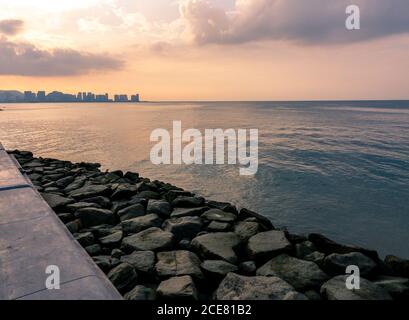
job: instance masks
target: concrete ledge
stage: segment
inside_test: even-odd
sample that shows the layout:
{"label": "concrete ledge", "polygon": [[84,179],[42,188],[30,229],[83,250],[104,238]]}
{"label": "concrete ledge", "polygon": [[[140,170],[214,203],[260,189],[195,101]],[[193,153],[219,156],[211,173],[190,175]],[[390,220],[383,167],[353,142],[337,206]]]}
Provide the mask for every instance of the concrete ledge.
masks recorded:
{"label": "concrete ledge", "polygon": [[[0,150],[0,299],[6,300],[19,299],[76,300],[121,300],[121,296],[84,250],[76,241],[48,205],[22,174],[14,162],[4,150]],[[45,272],[48,265],[56,265],[60,268],[61,290],[48,290],[45,286],[45,281],[48,276]]]}

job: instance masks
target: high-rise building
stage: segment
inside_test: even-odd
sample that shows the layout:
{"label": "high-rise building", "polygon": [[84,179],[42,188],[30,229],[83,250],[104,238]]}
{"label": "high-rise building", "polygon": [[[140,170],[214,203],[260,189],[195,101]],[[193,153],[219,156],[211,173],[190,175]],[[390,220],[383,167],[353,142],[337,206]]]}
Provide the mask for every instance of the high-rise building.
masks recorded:
{"label": "high-rise building", "polygon": [[132,95],[131,98],[131,102],[140,102],[139,94],[134,94],[136,95]]}
{"label": "high-rise building", "polygon": [[36,94],[31,91],[25,91],[24,94],[24,101],[27,102],[35,102],[36,100]]}
{"label": "high-rise building", "polygon": [[82,101],[83,99],[82,98],[82,94],[80,91],[77,95],[77,101]]}
{"label": "high-rise building", "polygon": [[37,100],[40,102],[44,102],[46,99],[46,95],[45,91],[38,91],[37,96]]}

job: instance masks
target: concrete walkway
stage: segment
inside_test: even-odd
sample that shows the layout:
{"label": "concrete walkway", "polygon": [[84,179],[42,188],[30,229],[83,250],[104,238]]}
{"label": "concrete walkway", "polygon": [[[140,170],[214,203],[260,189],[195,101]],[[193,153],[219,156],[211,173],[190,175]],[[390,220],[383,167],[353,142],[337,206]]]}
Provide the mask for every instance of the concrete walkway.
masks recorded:
{"label": "concrete walkway", "polygon": [[[19,299],[40,300],[120,300],[121,296],[84,250],[74,239],[53,211],[34,188],[28,178],[20,172],[20,167],[14,158],[9,156],[0,143],[0,299],[5,300]],[[46,268],[51,265],[59,266],[61,283],[59,290],[48,290],[45,285],[47,277]]]}

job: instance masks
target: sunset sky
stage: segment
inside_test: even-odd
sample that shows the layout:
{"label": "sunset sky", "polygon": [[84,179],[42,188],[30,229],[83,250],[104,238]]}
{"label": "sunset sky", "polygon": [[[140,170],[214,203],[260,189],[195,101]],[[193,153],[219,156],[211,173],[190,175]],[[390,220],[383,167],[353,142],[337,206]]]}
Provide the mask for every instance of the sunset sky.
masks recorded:
{"label": "sunset sky", "polygon": [[[0,89],[63,91],[72,93],[86,91],[133,94],[138,91],[146,100],[298,100],[321,99],[409,99],[409,1],[405,0],[208,0],[35,0],[0,0]],[[361,31],[348,31],[345,27],[345,8],[352,3],[361,8]]]}

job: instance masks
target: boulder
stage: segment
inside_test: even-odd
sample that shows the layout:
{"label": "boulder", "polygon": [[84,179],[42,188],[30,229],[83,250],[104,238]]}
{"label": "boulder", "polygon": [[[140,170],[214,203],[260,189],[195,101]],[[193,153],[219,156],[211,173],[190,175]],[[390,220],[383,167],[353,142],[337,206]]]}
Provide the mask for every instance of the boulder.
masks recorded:
{"label": "boulder", "polygon": [[238,217],[234,214],[229,212],[225,212],[221,210],[217,209],[211,209],[202,214],[201,218],[208,221],[214,221],[231,223],[235,221]]}
{"label": "boulder", "polygon": [[109,186],[103,185],[94,185],[90,184],[92,185],[86,185],[81,188],[74,190],[68,194],[70,195],[70,196],[77,200],[99,196],[105,196],[110,194],[111,190]]}
{"label": "boulder", "polygon": [[172,233],[164,231],[158,228],[150,228],[134,235],[124,238],[122,242],[123,252],[136,250],[137,251],[161,251],[166,250],[171,248],[174,241],[174,237]]}
{"label": "boulder", "polygon": [[158,276],[164,278],[187,275],[189,275],[195,278],[204,278],[200,268],[200,261],[198,257],[193,253],[189,251],[185,251],[179,250],[181,251],[159,252],[157,255],[158,261],[155,266]]}
{"label": "boulder", "polygon": [[141,285],[137,285],[136,287],[129,292],[123,296],[127,300],[144,301],[148,301],[155,300],[156,298],[156,292],[152,289]]}
{"label": "boulder", "polygon": [[122,231],[118,231],[114,233],[105,237],[99,239],[100,242],[103,247],[111,248],[111,249],[119,247],[121,243],[123,237],[123,233]]}
{"label": "boulder", "polygon": [[123,230],[125,234],[134,234],[153,227],[160,227],[162,224],[162,220],[155,214],[150,214],[146,215],[135,218],[128,220],[122,221],[121,224]]}
{"label": "boulder", "polygon": [[235,251],[240,244],[240,240],[235,233],[215,233],[211,234],[207,234],[199,236],[193,239],[191,243],[192,247],[198,252],[200,256],[206,259],[214,259],[218,260],[221,259],[234,264],[238,261]]}
{"label": "boulder", "polygon": [[155,265],[155,253],[151,251],[134,251],[129,255],[125,255],[120,258],[121,262],[124,262],[129,264],[133,266],[138,273],[145,274],[149,274],[147,275],[153,274]]}
{"label": "boulder", "polygon": [[360,290],[349,290],[346,286],[348,276],[337,276],[324,283],[321,289],[321,295],[325,298],[329,300],[391,300],[391,297],[388,292],[379,286],[363,278],[360,278]]}
{"label": "boulder", "polygon": [[147,213],[151,213],[156,214],[163,218],[168,218],[172,212],[172,208],[170,204],[166,201],[162,200],[149,200],[147,208]]}
{"label": "boulder", "polygon": [[137,193],[137,190],[135,186],[128,184],[119,184],[111,196],[111,200],[116,200],[125,199],[129,198],[133,196]]}
{"label": "boulder", "polygon": [[91,207],[96,208],[100,208],[100,206],[94,203],[81,202],[77,202],[75,203],[74,203],[67,205],[66,206],[67,211],[74,213],[78,210],[83,208],[87,208]]}
{"label": "boulder", "polygon": [[230,230],[231,229],[231,225],[228,223],[224,222],[212,221],[208,226],[206,230],[209,232],[226,232]]}
{"label": "boulder", "polygon": [[257,270],[256,274],[259,276],[276,276],[284,280],[294,287],[297,291],[304,291],[308,289],[319,288],[323,283],[329,279],[329,278],[315,263],[302,260],[283,254],[271,260]]}
{"label": "boulder", "polygon": [[42,193],[41,195],[51,208],[55,210],[56,209],[63,207],[70,204],[74,202],[74,200],[73,199],[64,197],[59,195],[48,193]]}
{"label": "boulder", "polygon": [[247,222],[243,221],[238,223],[234,226],[234,231],[243,242],[245,242],[260,231],[260,227],[259,223],[255,222]]}
{"label": "boulder", "polygon": [[82,233],[78,233],[74,235],[74,238],[82,245],[80,246],[86,247],[94,244],[95,243],[95,239],[93,234],[90,232],[86,232]]}
{"label": "boulder", "polygon": [[148,190],[144,191],[143,191],[137,194],[138,197],[143,198],[147,200],[156,200],[160,199],[160,194],[154,191]]}
{"label": "boulder", "polygon": [[183,239],[191,239],[195,237],[201,230],[202,226],[202,220],[198,217],[182,217],[180,218],[173,218],[165,221],[163,225],[163,229],[174,234],[175,240],[179,241]]}
{"label": "boulder", "polygon": [[105,209],[109,209],[111,207],[111,203],[109,199],[106,197],[100,196],[96,196],[98,197],[93,197],[81,200],[83,201],[83,202],[96,204],[100,207]]}
{"label": "boulder", "polygon": [[333,276],[346,274],[346,270],[348,266],[357,266],[360,270],[360,275],[366,278],[369,276],[373,275],[377,267],[377,265],[373,260],[361,253],[357,252],[352,252],[347,254],[332,254],[326,257],[323,262],[323,269],[329,274]]}
{"label": "boulder", "polygon": [[139,204],[135,204],[125,208],[118,211],[118,215],[119,215],[121,221],[124,221],[143,216],[145,215],[145,209],[143,205]]}
{"label": "boulder", "polygon": [[78,232],[82,227],[81,221],[78,219],[75,220],[70,222],[69,222],[65,224],[66,227],[72,234]]}
{"label": "boulder", "polygon": [[161,298],[166,299],[174,299],[179,301],[182,300],[198,300],[198,296],[197,291],[195,285],[191,276],[183,276],[179,277],[174,277],[164,281],[162,281],[157,289],[157,293]]}
{"label": "boulder", "polygon": [[137,281],[137,274],[134,269],[131,265],[126,263],[122,263],[110,271],[107,276],[112,283],[118,290],[121,293],[125,293],[132,289],[135,285]]}
{"label": "boulder", "polygon": [[75,220],[75,216],[73,214],[69,213],[62,213],[58,214],[59,219],[64,223],[67,223],[72,221]]}
{"label": "boulder", "polygon": [[395,276],[409,278],[409,260],[406,260],[392,255],[388,255],[385,259],[385,263],[387,266]]}
{"label": "boulder", "polygon": [[223,211],[232,213],[236,215],[238,214],[236,207],[229,203],[225,202],[213,201],[211,200],[206,202],[206,205],[211,208],[218,209],[222,210]]}
{"label": "boulder", "polygon": [[215,295],[216,300],[306,300],[305,296],[295,291],[293,287],[278,277],[265,277],[261,276],[253,277],[249,277],[238,275],[234,273],[229,273],[220,284]]}
{"label": "boulder", "polygon": [[394,277],[386,276],[381,276],[376,278],[373,282],[375,284],[379,286],[388,292],[394,299],[399,300],[407,300],[409,297],[409,279],[407,278]]}
{"label": "boulder", "polygon": [[137,182],[139,178],[139,174],[138,173],[130,172],[126,172],[124,176],[124,178],[125,178],[133,182]]}
{"label": "boulder", "polygon": [[292,249],[292,245],[287,239],[284,232],[276,230],[271,230],[273,231],[268,231],[257,234],[249,239],[247,246],[247,252],[250,258],[261,261],[270,259],[275,256],[279,255],[279,254],[288,252]]}
{"label": "boulder", "polygon": [[209,207],[200,207],[196,208],[174,208],[174,209],[171,214],[171,218],[177,218],[189,216],[199,216],[209,209],[207,208]]}
{"label": "boulder", "polygon": [[187,197],[191,197],[192,195],[190,192],[181,190],[169,190],[165,196],[165,199],[169,202],[171,202],[177,198],[178,197],[183,196]]}
{"label": "boulder", "polygon": [[198,207],[202,207],[204,204],[204,198],[200,197],[192,197],[180,196],[171,202],[172,206],[173,207],[192,208]]}
{"label": "boulder", "polygon": [[101,254],[101,246],[98,244],[95,244],[85,247],[85,249],[90,256],[99,256],[97,255]]}
{"label": "boulder", "polygon": [[114,214],[110,210],[104,209],[93,208],[89,207],[91,208],[86,208],[80,209],[75,212],[75,216],[80,219],[83,226],[84,227],[89,227],[96,226],[104,224],[113,224],[115,220]]}
{"label": "boulder", "polygon": [[255,275],[257,268],[257,267],[254,261],[246,261],[239,264],[239,273],[243,275],[250,276],[251,276]]}
{"label": "boulder", "polygon": [[199,266],[202,268],[203,272],[205,275],[207,280],[208,278],[216,281],[219,282],[229,273],[238,271],[238,267],[237,266],[227,262],[223,260],[206,260]]}
{"label": "boulder", "polygon": [[67,186],[66,187],[64,190],[65,193],[69,193],[74,191],[75,190],[79,189],[84,186],[85,183],[87,179],[83,176],[78,176],[80,177],[75,178],[75,180]]}
{"label": "boulder", "polygon": [[244,208],[240,210],[239,217],[240,220],[244,220],[248,218],[255,218],[257,222],[259,222],[262,227],[267,231],[275,229],[274,228],[274,227],[270,220],[267,218],[257,213],[252,211],[245,208]]}
{"label": "boulder", "polygon": [[125,254],[119,249],[116,248],[112,250],[111,253],[111,257],[117,259],[119,259]]}
{"label": "boulder", "polygon": [[295,246],[295,254],[297,258],[302,259],[316,251],[317,251],[317,249],[313,243],[309,241],[303,241],[305,242],[297,243]]}
{"label": "boulder", "polygon": [[69,185],[74,182],[75,178],[72,176],[68,176],[63,178],[62,178],[56,181],[56,186],[59,188],[64,188],[68,186]]}

